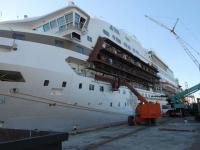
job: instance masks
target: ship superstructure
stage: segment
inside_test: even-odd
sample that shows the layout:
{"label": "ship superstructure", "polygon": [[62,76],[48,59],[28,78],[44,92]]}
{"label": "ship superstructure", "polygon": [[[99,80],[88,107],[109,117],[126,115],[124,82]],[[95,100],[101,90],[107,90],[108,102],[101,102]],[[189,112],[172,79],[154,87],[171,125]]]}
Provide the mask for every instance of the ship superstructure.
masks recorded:
{"label": "ship superstructure", "polygon": [[[156,101],[164,105],[166,104],[165,98],[159,97],[165,93],[161,89],[161,82],[166,75],[173,79],[173,74],[165,70],[162,73],[162,68],[155,61],[151,59],[149,51],[142,47],[136,38],[127,34],[114,26],[98,18],[92,18],[85,12],[73,4],[71,5],[41,17],[29,18],[22,20],[4,22],[0,23],[0,122],[1,126],[5,128],[48,130],[62,131],[70,130],[74,127],[79,128],[85,128],[97,125],[121,121],[126,120],[128,115],[133,115],[138,101],[135,95],[124,85],[120,81],[124,80],[128,81],[136,87],[138,91],[150,101]],[[172,83],[177,88],[176,81]]]}

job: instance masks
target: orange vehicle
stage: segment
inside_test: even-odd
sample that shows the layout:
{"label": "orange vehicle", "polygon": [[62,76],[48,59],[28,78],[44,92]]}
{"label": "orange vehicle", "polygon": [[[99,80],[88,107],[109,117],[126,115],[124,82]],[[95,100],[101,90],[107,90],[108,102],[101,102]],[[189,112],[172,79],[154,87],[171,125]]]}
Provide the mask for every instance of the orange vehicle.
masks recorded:
{"label": "orange vehicle", "polygon": [[134,116],[129,116],[128,119],[128,124],[130,125],[141,124],[145,124],[149,125],[154,124],[156,123],[156,119],[157,119],[161,117],[161,108],[159,103],[148,102],[132,85],[126,81],[125,80],[125,85],[134,93],[140,102],[136,108],[136,115]]}

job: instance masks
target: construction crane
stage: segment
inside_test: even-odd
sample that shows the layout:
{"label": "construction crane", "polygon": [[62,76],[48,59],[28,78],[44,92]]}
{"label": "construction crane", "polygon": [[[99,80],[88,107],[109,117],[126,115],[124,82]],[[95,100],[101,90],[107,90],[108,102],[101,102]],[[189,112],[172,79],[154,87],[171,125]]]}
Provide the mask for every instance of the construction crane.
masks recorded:
{"label": "construction crane", "polygon": [[168,96],[167,99],[167,100],[172,107],[173,109],[169,111],[169,115],[172,116],[177,116],[177,114],[184,115],[185,111],[186,110],[188,109],[184,103],[183,100],[184,98],[200,90],[200,83],[196,85],[183,91],[176,94],[172,96]]}
{"label": "construction crane", "polygon": [[158,103],[149,102],[132,86],[129,82],[125,81],[123,81],[123,85],[124,83],[138,99],[140,102],[136,108],[136,115],[134,116],[129,116],[128,119],[128,123],[129,125],[140,124],[147,124],[145,125],[155,124],[157,119],[161,117],[161,111],[160,104]]}
{"label": "construction crane", "polygon": [[183,48],[187,55],[188,55],[198,68],[199,72],[200,70],[200,64],[198,60],[196,58],[192,53],[190,50],[190,48],[193,49],[185,40],[178,35],[175,31],[176,26],[179,20],[177,17],[177,19],[172,29],[171,29],[162,23],[161,23],[154,19],[146,15],[144,16],[153,22],[169,31],[174,35],[176,39],[180,44]]}
{"label": "construction crane", "polygon": [[[189,95],[199,90],[200,90],[200,84],[198,84],[188,89],[186,89],[186,90],[176,94],[167,98],[168,101],[171,105],[173,109],[170,113],[174,115],[176,115],[177,111],[179,111],[181,112],[185,110],[185,108],[184,104],[182,100],[184,97]],[[175,28],[179,20],[180,19],[177,19],[172,29],[171,29],[165,25],[150,17],[146,15],[144,16],[153,22],[169,31],[174,35],[176,39],[180,44],[183,48],[186,53],[192,60],[198,68],[199,72],[200,70],[200,64],[198,60],[196,58],[192,53],[190,50],[191,49],[195,50],[188,44],[188,43],[175,32]]]}

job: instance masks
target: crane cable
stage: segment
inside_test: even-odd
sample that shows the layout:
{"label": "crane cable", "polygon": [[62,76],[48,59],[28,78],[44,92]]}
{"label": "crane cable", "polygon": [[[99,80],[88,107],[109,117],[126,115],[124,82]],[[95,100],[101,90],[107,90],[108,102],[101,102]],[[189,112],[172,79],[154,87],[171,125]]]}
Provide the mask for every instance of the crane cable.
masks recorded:
{"label": "crane cable", "polygon": [[190,48],[196,52],[198,54],[197,52],[199,51],[196,50],[189,44],[178,35],[177,34],[175,31],[175,28],[179,20],[180,19],[177,19],[172,29],[162,23],[158,21],[153,18],[150,17],[146,15],[144,16],[149,19],[151,21],[160,26],[164,28],[172,33],[183,48],[184,50],[187,54],[192,60],[198,68],[199,72],[200,70],[200,64],[196,58],[192,53],[189,48]]}

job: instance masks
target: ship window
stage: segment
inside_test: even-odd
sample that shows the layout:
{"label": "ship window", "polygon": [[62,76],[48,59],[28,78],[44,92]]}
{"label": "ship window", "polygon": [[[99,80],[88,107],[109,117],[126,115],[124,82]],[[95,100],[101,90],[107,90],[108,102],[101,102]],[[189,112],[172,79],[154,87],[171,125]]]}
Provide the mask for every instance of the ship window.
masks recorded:
{"label": "ship window", "polygon": [[112,107],[112,101],[110,104],[110,107]]}
{"label": "ship window", "polygon": [[94,85],[90,84],[89,86],[89,90],[94,90]]}
{"label": "ship window", "polygon": [[110,30],[114,31],[113,30],[113,26],[111,25],[110,25]]}
{"label": "ship window", "polygon": [[107,36],[109,37],[110,35],[110,33],[104,29],[103,28],[103,33]]}
{"label": "ship window", "polygon": [[115,26],[110,25],[110,30],[114,31],[115,33],[119,35],[119,30],[114,27]]}
{"label": "ship window", "polygon": [[37,30],[35,31],[44,32],[43,26],[41,26],[35,29]]}
{"label": "ship window", "polygon": [[112,37],[115,41],[116,37],[113,35],[112,36]]}
{"label": "ship window", "polygon": [[121,40],[120,39],[116,37],[116,41],[120,44],[121,44]]}
{"label": "ship window", "polygon": [[59,27],[60,26],[66,25],[65,24],[65,19],[63,15],[62,17],[61,17],[57,19]]}
{"label": "ship window", "polygon": [[90,42],[92,42],[92,37],[88,36],[87,35],[87,40]]}
{"label": "ship window", "polygon": [[84,54],[84,48],[80,46],[75,46],[75,49],[74,50],[79,53]]}
{"label": "ship window", "polygon": [[100,86],[100,91],[103,92],[104,91],[104,87],[102,86]]}
{"label": "ship window", "polygon": [[15,82],[25,82],[25,81],[21,73],[19,72],[14,71],[0,70],[0,81]]}
{"label": "ship window", "polygon": [[78,23],[80,22],[80,15],[76,13],[75,14],[75,22]]}
{"label": "ship window", "polygon": [[47,23],[43,25],[44,32],[49,31],[50,30],[50,26],[49,23]]}
{"label": "ship window", "polygon": [[80,28],[80,15],[76,13],[75,14],[75,26],[78,28]]}
{"label": "ship window", "polygon": [[66,15],[65,16],[66,22],[67,24],[71,22],[73,22],[73,13],[71,13]]}
{"label": "ship window", "polygon": [[45,80],[44,82],[44,86],[48,86],[49,84],[49,80]]}
{"label": "ship window", "polygon": [[57,22],[58,21],[54,20],[50,22],[51,29],[53,29],[57,27],[58,25],[57,26]]}
{"label": "ship window", "polygon": [[79,89],[82,89],[82,83],[79,83]]}
{"label": "ship window", "polygon": [[114,32],[119,35],[119,30],[115,28],[114,27]]}
{"label": "ship window", "polygon": [[55,46],[64,48],[64,42],[59,40],[55,40]]}
{"label": "ship window", "polygon": [[82,30],[82,26],[83,27],[86,20],[85,18],[81,17],[80,22],[80,27]]}
{"label": "ship window", "polygon": [[65,81],[63,81],[62,86],[62,87],[66,87],[67,82]]}
{"label": "ship window", "polygon": [[12,38],[20,40],[25,40],[25,35],[23,34],[13,33]]}
{"label": "ship window", "polygon": [[124,42],[124,46],[127,48],[128,47],[127,43]]}
{"label": "ship window", "polygon": [[125,101],[125,108],[127,104],[126,103]]}
{"label": "ship window", "polygon": [[74,38],[80,40],[81,40],[80,34],[75,33],[77,32],[72,32],[72,38]]}

